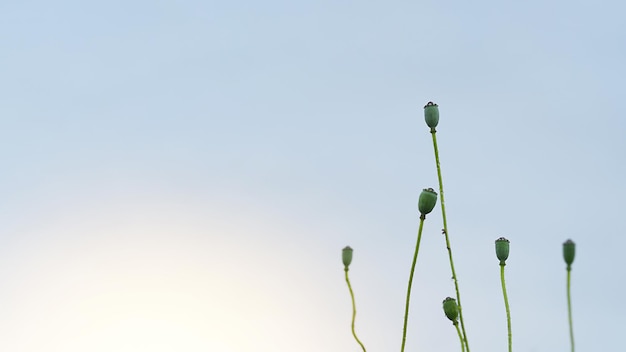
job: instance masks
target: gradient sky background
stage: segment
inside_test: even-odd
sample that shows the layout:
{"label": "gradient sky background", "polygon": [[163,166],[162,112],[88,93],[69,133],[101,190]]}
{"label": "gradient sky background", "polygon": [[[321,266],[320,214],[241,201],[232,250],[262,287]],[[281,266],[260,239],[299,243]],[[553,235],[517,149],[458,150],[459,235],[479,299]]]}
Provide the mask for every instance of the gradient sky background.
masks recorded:
{"label": "gradient sky background", "polygon": [[[450,231],[471,351],[498,352],[506,349],[506,322],[493,241],[502,235],[512,240],[507,275],[515,351],[569,351],[562,242],[571,237],[578,245],[573,274],[574,321],[578,351],[618,351],[624,331],[624,227],[626,126],[624,100],[626,49],[625,6],[617,1],[531,1],[420,1],[106,1],[7,1],[0,3],[0,232],[0,350],[8,352],[319,351],[360,351],[350,332],[351,306],[341,264],[341,249],[348,244],[355,249],[351,277],[358,307],[357,331],[369,351],[399,351],[407,277],[418,226],[417,198],[422,188],[438,188],[431,139],[423,119],[423,105],[430,100],[440,104],[439,142]],[[415,278],[407,351],[459,351],[455,330],[441,311],[441,300],[454,294],[441,228],[439,207],[427,219]]]}

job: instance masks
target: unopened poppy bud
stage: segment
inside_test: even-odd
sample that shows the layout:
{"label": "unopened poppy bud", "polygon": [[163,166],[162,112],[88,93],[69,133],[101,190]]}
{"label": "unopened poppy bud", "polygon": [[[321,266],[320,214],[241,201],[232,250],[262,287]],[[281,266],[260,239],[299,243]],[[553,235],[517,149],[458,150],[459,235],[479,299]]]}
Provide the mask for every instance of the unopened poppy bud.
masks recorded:
{"label": "unopened poppy bud", "polygon": [[431,129],[431,131],[434,131],[436,126],[438,125],[439,118],[439,114],[438,105],[432,102],[428,102],[424,107],[425,119],[426,123]]}
{"label": "unopened poppy bud", "polygon": [[342,259],[345,269],[346,270],[347,270],[352,260],[353,249],[351,247],[347,246],[342,250]]}
{"label": "unopened poppy bud", "polygon": [[569,269],[574,260],[575,256],[575,243],[570,239],[569,239],[563,243],[563,256],[568,268]]}
{"label": "unopened poppy bud", "polygon": [[455,326],[457,323],[457,318],[459,314],[458,307],[458,306],[455,299],[450,297],[447,297],[443,302],[443,309],[445,314],[448,319],[452,321]]}
{"label": "unopened poppy bud", "polygon": [[499,237],[495,242],[496,257],[500,260],[500,265],[505,265],[505,261],[508,259],[509,253],[509,240],[503,237]]}
{"label": "unopened poppy bud", "polygon": [[431,188],[423,189],[419,197],[418,204],[418,208],[423,217],[424,216],[432,211],[436,204],[437,200],[437,193]]}

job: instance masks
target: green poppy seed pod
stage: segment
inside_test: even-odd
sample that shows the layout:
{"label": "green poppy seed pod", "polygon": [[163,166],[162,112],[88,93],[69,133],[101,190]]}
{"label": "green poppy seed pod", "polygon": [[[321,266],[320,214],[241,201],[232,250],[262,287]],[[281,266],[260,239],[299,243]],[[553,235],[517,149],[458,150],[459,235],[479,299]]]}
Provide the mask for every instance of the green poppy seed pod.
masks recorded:
{"label": "green poppy seed pod", "polygon": [[439,114],[438,105],[432,102],[428,102],[424,107],[425,120],[427,125],[431,128],[431,131],[434,131],[436,126],[438,125],[439,118]]}
{"label": "green poppy seed pod", "polygon": [[351,247],[347,246],[342,250],[342,259],[345,269],[346,270],[347,270],[352,260],[353,249]]}
{"label": "green poppy seed pod", "polygon": [[457,318],[459,314],[458,306],[455,299],[450,297],[447,297],[443,302],[443,309],[445,314],[447,318],[453,322],[453,324],[457,325]]}
{"label": "green poppy seed pod", "polygon": [[575,243],[570,239],[569,239],[563,243],[563,256],[568,268],[569,269],[574,260],[575,256]]}
{"label": "green poppy seed pod", "polygon": [[509,253],[509,240],[503,237],[499,237],[495,242],[496,257],[500,260],[500,265],[505,265],[505,261],[508,259]]}
{"label": "green poppy seed pod", "polygon": [[424,216],[432,211],[436,204],[437,200],[437,193],[431,188],[423,189],[419,197],[418,204],[418,208],[423,217]]}

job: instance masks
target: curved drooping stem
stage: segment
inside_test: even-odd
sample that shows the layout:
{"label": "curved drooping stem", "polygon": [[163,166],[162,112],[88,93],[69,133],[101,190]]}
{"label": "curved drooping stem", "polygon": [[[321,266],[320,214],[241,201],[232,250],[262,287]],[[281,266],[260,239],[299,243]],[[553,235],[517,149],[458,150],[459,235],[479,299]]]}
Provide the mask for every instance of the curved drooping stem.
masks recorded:
{"label": "curved drooping stem", "polygon": [[511,323],[510,312],[507,293],[506,288],[504,274],[504,270],[505,264],[501,262],[500,266],[501,268],[500,272],[502,289],[504,298],[506,312],[507,318],[508,342],[508,352],[512,352],[512,338]]}
{"label": "curved drooping stem", "polygon": [[414,273],[415,268],[418,255],[421,238],[425,215],[420,216],[420,222],[418,232],[417,241],[411,268],[409,278],[406,298],[404,319],[403,326],[403,331],[401,348],[401,352],[404,352],[406,340],[406,335],[408,319],[409,312],[410,298]]}
{"label": "curved drooping stem", "polygon": [[354,294],[349,280],[348,271],[349,271],[347,267],[344,269],[345,273],[345,279],[348,286],[351,298],[353,311],[351,325],[352,334],[359,345],[360,345],[364,352],[366,352],[365,346],[363,344],[356,335],[355,328],[356,308]]}

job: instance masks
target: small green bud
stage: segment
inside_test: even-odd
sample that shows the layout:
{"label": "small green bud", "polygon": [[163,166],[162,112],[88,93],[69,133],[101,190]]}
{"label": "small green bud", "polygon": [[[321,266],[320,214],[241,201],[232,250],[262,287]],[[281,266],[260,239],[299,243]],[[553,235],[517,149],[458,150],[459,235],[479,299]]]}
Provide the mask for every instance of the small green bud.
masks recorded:
{"label": "small green bud", "polygon": [[575,243],[570,239],[569,239],[563,243],[563,256],[568,268],[569,269],[574,260],[575,256]]}
{"label": "small green bud", "polygon": [[432,102],[428,102],[424,107],[425,118],[426,124],[432,129],[430,130],[434,132],[439,120],[439,114],[438,105]]}
{"label": "small green bud", "polygon": [[459,316],[458,306],[455,299],[450,297],[447,297],[443,302],[443,309],[445,314],[448,319],[452,321],[455,326],[458,322],[457,321],[458,314]]}
{"label": "small green bud", "polygon": [[509,240],[503,237],[499,237],[495,242],[496,257],[500,260],[500,265],[505,265],[505,261],[508,259],[509,253]]}
{"label": "small green bud", "polygon": [[352,258],[353,250],[351,247],[347,246],[342,250],[342,260],[346,271],[347,270],[348,270],[349,265],[351,264]]}
{"label": "small green bud", "polygon": [[437,200],[437,193],[431,188],[423,189],[419,197],[418,204],[418,208],[422,216],[424,216],[432,211],[436,204]]}

